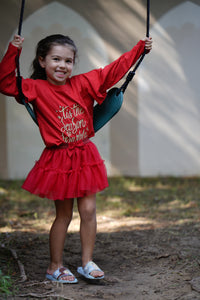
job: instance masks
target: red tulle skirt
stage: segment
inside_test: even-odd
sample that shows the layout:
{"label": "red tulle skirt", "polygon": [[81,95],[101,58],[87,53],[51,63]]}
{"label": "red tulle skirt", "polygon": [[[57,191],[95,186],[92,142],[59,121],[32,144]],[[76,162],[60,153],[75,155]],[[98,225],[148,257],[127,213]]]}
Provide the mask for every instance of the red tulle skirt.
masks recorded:
{"label": "red tulle skirt", "polygon": [[84,196],[101,191],[108,186],[107,173],[104,163],[95,145],[90,140],[74,145],[62,145],[57,147],[45,148],[40,158],[28,175],[22,187],[24,189],[34,194],[54,200],[62,200],[72,198],[84,197]]}

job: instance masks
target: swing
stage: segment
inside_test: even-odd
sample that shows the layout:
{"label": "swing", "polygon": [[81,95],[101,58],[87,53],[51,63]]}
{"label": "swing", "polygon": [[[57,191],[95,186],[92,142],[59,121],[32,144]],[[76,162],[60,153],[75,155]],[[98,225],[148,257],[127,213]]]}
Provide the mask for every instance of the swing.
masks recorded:
{"label": "swing", "polygon": [[[129,83],[134,77],[136,71],[146,55],[146,50],[140,57],[133,70],[129,72],[125,81],[119,89],[115,87],[109,90],[105,99],[101,105],[97,104],[94,106],[93,113],[93,125],[95,133],[99,130],[111,120],[117,113],[120,109],[122,105],[123,101],[123,95]],[[30,105],[30,104],[25,101],[25,97],[23,94],[21,84],[21,79],[19,63],[19,55],[18,53],[17,62],[17,82],[19,93],[19,97],[25,107],[35,123],[38,125],[37,119],[35,115],[34,111]],[[147,6],[146,29],[146,36],[149,37],[150,2],[150,0],[147,0]],[[19,25],[18,30],[18,35],[21,35],[21,32],[23,17],[24,8],[25,4],[25,0],[22,0],[20,15]]]}

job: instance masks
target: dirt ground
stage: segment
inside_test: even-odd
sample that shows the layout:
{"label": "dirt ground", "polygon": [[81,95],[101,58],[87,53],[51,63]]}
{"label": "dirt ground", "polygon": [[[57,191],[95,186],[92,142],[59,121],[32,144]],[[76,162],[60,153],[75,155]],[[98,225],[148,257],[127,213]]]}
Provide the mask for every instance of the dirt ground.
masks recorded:
{"label": "dirt ground", "polygon": [[[1,263],[4,258],[15,270],[16,285],[15,290],[15,295],[0,299],[71,299],[78,300],[89,299],[146,300],[193,300],[200,299],[200,241],[199,237],[200,229],[200,223],[173,224],[169,222],[156,222],[138,218],[126,218],[116,219],[108,218],[98,215],[98,229],[94,257],[94,261],[104,270],[106,275],[104,280],[94,283],[89,283],[85,281],[77,274],[76,269],[80,264],[80,242],[78,230],[78,219],[71,228],[66,244],[64,254],[64,262],[78,278],[79,284],[65,285],[48,282],[45,278],[45,272],[49,261],[48,240],[48,231],[40,233],[34,231],[17,229],[8,234],[3,233],[5,239],[9,239],[9,245],[18,255],[15,259],[8,248],[0,248]],[[26,281],[22,282],[20,276],[23,275],[17,263],[21,263],[27,277]]]}

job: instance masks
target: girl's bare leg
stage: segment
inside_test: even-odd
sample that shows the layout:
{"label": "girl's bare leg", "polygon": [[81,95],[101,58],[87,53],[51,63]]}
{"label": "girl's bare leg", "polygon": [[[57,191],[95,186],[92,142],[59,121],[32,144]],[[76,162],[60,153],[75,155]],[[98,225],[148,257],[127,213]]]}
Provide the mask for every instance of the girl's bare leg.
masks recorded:
{"label": "girl's bare leg", "polygon": [[[82,266],[85,267],[85,266],[88,262],[92,260],[96,236],[96,229],[97,225],[96,218],[96,196],[97,195],[93,194],[82,198],[79,198],[77,202],[81,221],[80,226],[80,232],[82,251]],[[103,276],[105,272],[96,271],[92,271],[91,275],[97,278]]]}
{"label": "girl's bare leg", "polygon": [[[73,199],[68,199],[63,201],[59,200],[56,200],[55,203],[56,213],[56,217],[52,225],[49,236],[50,252],[50,264],[46,273],[53,274],[54,271],[63,266],[63,252],[65,240],[68,228],[72,218],[73,212]],[[73,281],[74,280],[74,276],[65,276],[67,277],[62,277],[62,280],[69,280]]]}

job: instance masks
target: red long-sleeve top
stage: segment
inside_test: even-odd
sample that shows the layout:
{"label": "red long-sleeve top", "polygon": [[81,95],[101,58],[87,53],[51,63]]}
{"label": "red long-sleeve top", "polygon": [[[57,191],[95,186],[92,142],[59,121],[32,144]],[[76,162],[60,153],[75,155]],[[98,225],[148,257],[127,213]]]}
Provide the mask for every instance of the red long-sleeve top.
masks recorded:
{"label": "red long-sleeve top", "polygon": [[[75,143],[90,137],[94,136],[93,121],[93,110],[94,100],[101,104],[106,96],[106,91],[118,82],[128,71],[144,51],[145,41],[139,41],[137,45],[130,51],[123,54],[116,60],[103,68],[95,69],[89,72],[68,78],[65,85],[54,85],[45,80],[22,79],[22,89],[27,101],[32,103],[37,117],[39,127],[44,143],[48,147],[65,143]],[[18,49],[10,43],[7,51],[0,64],[0,92],[6,95],[18,98],[18,89],[16,81],[16,61]]]}

